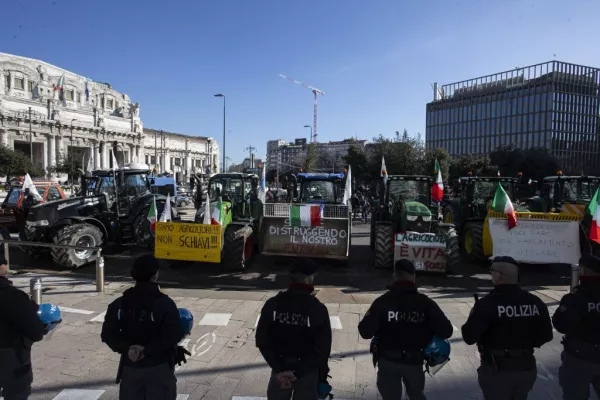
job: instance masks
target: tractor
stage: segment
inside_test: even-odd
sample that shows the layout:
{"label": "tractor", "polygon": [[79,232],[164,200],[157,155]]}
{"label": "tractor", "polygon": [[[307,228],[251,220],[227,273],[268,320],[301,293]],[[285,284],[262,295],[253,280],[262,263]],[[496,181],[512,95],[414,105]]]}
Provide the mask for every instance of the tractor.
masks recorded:
{"label": "tractor", "polygon": [[450,223],[440,223],[439,206],[432,202],[432,187],[434,179],[428,176],[402,176],[389,176],[387,184],[379,184],[379,207],[374,209],[372,213],[371,223],[370,244],[374,254],[374,267],[389,269],[393,267],[395,258],[408,258],[414,262],[417,270],[449,273],[456,270],[459,265],[459,246],[458,237],[454,226]]}
{"label": "tractor", "polygon": [[[244,270],[250,265],[259,243],[259,237],[258,232],[262,217],[262,205],[257,195],[259,177],[254,174],[236,173],[215,174],[208,180],[208,196],[209,211],[212,216],[218,204],[221,203],[221,214],[220,219],[223,229],[224,235],[222,243],[222,264],[231,270]],[[198,177],[195,204],[200,205],[196,210],[195,223],[203,223],[206,205],[202,205],[202,182]]]}
{"label": "tractor", "polygon": [[[155,197],[158,217],[163,211],[166,201],[165,197],[152,194],[147,176],[150,171],[148,165],[135,163],[118,170],[107,170],[95,171],[81,178],[81,190],[78,196],[34,206],[29,211],[21,239],[26,241],[45,242],[65,245],[99,247],[108,242],[123,244],[134,243],[143,247],[152,248],[154,244],[154,236],[148,215]],[[58,248],[52,248],[51,253],[53,261],[63,267],[74,269],[96,260],[95,251]],[[172,203],[172,218],[176,220],[177,212]]]}
{"label": "tractor", "polygon": [[484,252],[484,224],[499,182],[512,201],[516,212],[529,212],[526,208],[516,203],[515,186],[518,178],[508,177],[474,177],[470,174],[466,177],[460,178],[460,196],[450,201],[446,206],[444,212],[444,222],[454,224],[460,236],[460,241],[466,258],[471,261],[481,262],[486,259]]}

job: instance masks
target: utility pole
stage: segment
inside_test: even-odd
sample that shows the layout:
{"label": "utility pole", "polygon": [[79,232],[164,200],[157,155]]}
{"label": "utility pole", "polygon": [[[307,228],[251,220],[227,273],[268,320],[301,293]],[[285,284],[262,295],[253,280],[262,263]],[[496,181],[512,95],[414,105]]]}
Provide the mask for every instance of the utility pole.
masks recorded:
{"label": "utility pole", "polygon": [[155,147],[155,161],[153,170],[154,169],[155,169],[158,164],[157,151],[157,132],[155,131],[154,130]]}
{"label": "utility pole", "polygon": [[30,106],[28,111],[29,117],[29,132],[30,152],[30,159],[33,165],[33,149],[32,130],[32,110]]}
{"label": "utility pole", "polygon": [[250,168],[254,168],[254,164],[253,151],[257,150],[257,148],[250,145],[244,150],[249,151],[250,167]]}

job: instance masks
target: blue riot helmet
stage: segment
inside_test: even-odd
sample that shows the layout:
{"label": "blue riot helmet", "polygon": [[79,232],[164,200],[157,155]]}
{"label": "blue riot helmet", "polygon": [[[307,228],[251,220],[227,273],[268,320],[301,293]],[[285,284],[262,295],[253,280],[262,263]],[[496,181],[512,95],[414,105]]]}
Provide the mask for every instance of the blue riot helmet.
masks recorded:
{"label": "blue riot helmet", "polygon": [[38,312],[38,316],[42,322],[44,326],[45,330],[46,335],[62,322],[61,316],[61,312],[58,306],[48,303],[44,303],[39,305]]}
{"label": "blue riot helmet", "polygon": [[427,369],[431,375],[435,375],[450,359],[450,355],[451,349],[450,342],[447,340],[434,337],[424,350],[425,361]]}
{"label": "blue riot helmet", "polygon": [[183,330],[184,330],[186,336],[190,335],[193,327],[194,325],[194,320],[193,315],[188,309],[184,308],[178,308],[180,318],[180,322]]}

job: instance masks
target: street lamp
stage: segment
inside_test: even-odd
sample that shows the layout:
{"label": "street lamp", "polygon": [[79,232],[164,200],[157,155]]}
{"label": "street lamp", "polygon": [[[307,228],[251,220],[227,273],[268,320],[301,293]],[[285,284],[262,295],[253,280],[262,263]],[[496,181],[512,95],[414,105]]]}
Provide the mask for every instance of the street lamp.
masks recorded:
{"label": "street lamp", "polygon": [[29,118],[29,132],[30,152],[30,159],[33,165],[33,148],[32,129],[32,109],[30,106],[28,110]]}
{"label": "street lamp", "polygon": [[73,122],[77,121],[77,119],[75,118],[71,120],[71,156],[70,154],[71,162],[71,195],[73,195],[74,179],[74,147],[73,142],[74,144],[73,129]]}
{"label": "street lamp", "polygon": [[222,97],[223,99],[223,148],[222,152],[223,152],[222,172],[225,173],[225,164],[226,150],[225,152],[226,146],[226,98],[224,94],[215,94],[214,97]]}
{"label": "street lamp", "polygon": [[309,125],[304,125],[304,128],[310,128],[311,132],[308,142],[310,144],[312,140],[313,132],[313,127]]}

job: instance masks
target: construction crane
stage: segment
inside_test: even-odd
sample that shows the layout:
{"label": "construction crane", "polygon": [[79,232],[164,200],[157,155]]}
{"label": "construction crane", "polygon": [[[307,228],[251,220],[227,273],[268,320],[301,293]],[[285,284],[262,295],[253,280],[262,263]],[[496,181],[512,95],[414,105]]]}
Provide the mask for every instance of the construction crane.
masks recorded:
{"label": "construction crane", "polygon": [[318,101],[317,100],[318,94],[325,95],[325,92],[319,89],[305,84],[292,78],[282,74],[279,74],[279,76],[304,87],[312,91],[314,95],[314,106],[313,129],[313,143],[317,143],[317,110],[318,106],[317,105]]}

